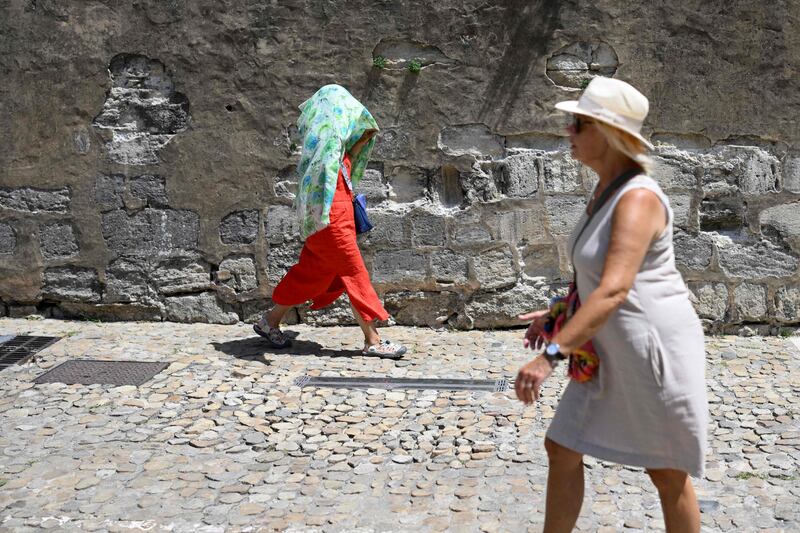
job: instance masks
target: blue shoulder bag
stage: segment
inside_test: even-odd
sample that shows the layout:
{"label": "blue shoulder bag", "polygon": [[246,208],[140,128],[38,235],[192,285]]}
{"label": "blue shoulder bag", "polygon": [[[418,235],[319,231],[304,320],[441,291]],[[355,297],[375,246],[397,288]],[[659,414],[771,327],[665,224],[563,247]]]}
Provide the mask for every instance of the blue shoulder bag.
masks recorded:
{"label": "blue shoulder bag", "polygon": [[[353,206],[355,226],[357,234],[365,233],[371,230],[375,226],[369,220],[366,207],[366,197],[362,194],[353,196]],[[343,176],[348,187],[352,194],[354,191],[347,167],[345,166],[343,162],[340,162],[340,166]]]}

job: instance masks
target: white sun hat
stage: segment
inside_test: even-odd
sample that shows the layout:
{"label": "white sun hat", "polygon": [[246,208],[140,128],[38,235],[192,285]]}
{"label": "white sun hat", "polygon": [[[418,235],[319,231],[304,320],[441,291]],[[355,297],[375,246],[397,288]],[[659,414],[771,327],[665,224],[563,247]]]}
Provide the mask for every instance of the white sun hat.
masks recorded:
{"label": "white sun hat", "polygon": [[649,110],[649,103],[647,98],[630,84],[617,79],[602,77],[595,77],[590,82],[578,100],[565,101],[557,103],[555,107],[560,110],[569,113],[587,116],[631,134],[652,150],[654,146],[640,134],[641,128]]}

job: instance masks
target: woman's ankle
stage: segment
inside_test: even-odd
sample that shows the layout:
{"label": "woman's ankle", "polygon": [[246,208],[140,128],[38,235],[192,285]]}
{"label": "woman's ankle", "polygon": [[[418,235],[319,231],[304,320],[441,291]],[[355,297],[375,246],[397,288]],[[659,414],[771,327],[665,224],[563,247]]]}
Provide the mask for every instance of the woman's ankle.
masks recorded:
{"label": "woman's ankle", "polygon": [[365,338],[364,345],[366,349],[367,347],[375,345],[380,344],[381,341],[380,336],[374,336],[376,337]]}

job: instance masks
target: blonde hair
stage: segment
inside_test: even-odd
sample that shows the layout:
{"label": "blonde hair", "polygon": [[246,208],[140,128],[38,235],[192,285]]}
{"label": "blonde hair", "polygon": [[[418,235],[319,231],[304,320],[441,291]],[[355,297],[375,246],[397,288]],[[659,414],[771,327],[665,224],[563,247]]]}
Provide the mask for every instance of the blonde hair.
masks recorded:
{"label": "blonde hair", "polygon": [[606,139],[611,147],[627,156],[647,174],[651,172],[653,165],[652,159],[647,155],[648,149],[640,140],[631,134],[608,124],[596,120],[595,124]]}

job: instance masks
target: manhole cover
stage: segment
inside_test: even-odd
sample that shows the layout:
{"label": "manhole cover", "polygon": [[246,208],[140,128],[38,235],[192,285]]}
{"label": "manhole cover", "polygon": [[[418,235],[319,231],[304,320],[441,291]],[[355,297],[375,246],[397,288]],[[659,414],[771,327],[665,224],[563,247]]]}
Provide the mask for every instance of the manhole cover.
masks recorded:
{"label": "manhole cover", "polygon": [[15,364],[21,364],[27,361],[34,355],[45,348],[58,341],[61,337],[37,336],[28,336],[24,335],[14,336],[5,335],[0,337],[0,370],[4,369]]}
{"label": "manhole cover", "polygon": [[360,389],[365,388],[388,389],[418,389],[482,391],[499,392],[507,390],[509,381],[505,379],[493,380],[451,379],[427,379],[376,377],[378,378],[360,377],[353,378],[347,377],[314,377],[305,375],[295,379],[295,386],[306,387],[345,388]]}
{"label": "manhole cover", "polygon": [[137,386],[141,385],[166,368],[169,363],[156,363],[125,361],[72,360],[61,364],[33,380],[37,384],[46,383],[89,384],[132,385]]}

